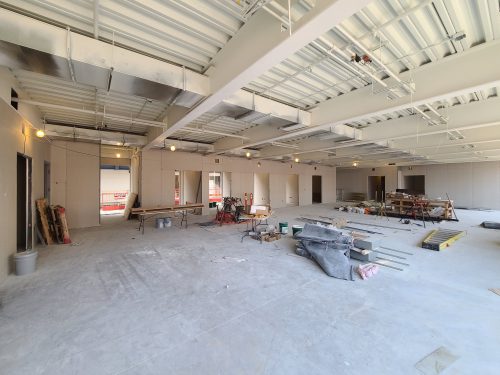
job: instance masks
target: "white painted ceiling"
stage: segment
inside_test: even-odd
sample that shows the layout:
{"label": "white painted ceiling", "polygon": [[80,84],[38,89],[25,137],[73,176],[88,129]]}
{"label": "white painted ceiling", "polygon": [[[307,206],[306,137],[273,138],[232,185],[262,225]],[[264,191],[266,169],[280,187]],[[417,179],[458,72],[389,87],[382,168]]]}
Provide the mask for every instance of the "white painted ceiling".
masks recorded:
{"label": "white painted ceiling", "polygon": [[[246,85],[245,90],[309,112],[322,103],[346,96],[359,89],[372,85],[373,95],[393,95],[380,82],[391,75],[398,75],[439,61],[500,39],[500,13],[498,0],[376,0],[291,56],[283,56],[283,61]],[[0,7],[92,37],[201,73],[208,72],[213,60],[249,19],[259,12],[275,13],[277,27],[287,23],[287,1],[225,0],[173,0],[169,1],[107,0],[0,0]],[[49,76],[17,69],[13,73],[30,100],[55,105],[51,107],[38,105],[46,123],[74,127],[92,128],[130,134],[145,135],[154,127],[162,126],[169,103],[149,98],[124,94]],[[259,150],[281,149],[281,155],[265,158],[281,160],[300,155],[301,161],[349,167],[355,161],[365,166],[462,161],[500,160],[500,132],[497,125],[486,128],[465,130],[455,139],[447,132],[427,136],[419,134],[421,128],[417,128],[412,138],[397,140],[398,147],[394,148],[383,142],[360,144],[353,142],[349,156],[335,155],[335,149],[311,152],[301,152],[307,142],[327,137],[332,133],[324,129],[276,142],[261,142],[250,147],[257,157]],[[344,125],[363,130],[378,124],[405,118],[419,117],[432,128],[436,123],[447,123],[450,109],[478,102],[490,102],[498,98],[499,87],[492,86],[393,112],[367,116]],[[168,138],[204,144],[213,144],[257,126],[253,123],[212,112],[208,112]],[[292,0],[292,21],[306,15],[316,1],[310,0]],[[374,57],[372,62],[364,65],[350,61],[352,53]],[[351,138],[331,135],[332,146],[341,145]],[[430,141],[440,137],[444,138],[437,146]],[[82,113],[73,109],[91,110],[98,113]],[[243,149],[234,152],[244,155]]]}

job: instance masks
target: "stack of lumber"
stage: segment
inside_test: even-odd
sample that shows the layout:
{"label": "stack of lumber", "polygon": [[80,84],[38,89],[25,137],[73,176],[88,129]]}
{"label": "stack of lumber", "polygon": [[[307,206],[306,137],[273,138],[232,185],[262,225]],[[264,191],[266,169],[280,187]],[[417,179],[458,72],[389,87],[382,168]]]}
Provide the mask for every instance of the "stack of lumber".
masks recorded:
{"label": "stack of lumber", "polygon": [[48,205],[46,199],[38,199],[36,203],[43,242],[48,245],[51,245],[55,243],[64,244],[70,244],[71,242],[70,236],[65,214],[65,208],[59,205],[51,206]]}

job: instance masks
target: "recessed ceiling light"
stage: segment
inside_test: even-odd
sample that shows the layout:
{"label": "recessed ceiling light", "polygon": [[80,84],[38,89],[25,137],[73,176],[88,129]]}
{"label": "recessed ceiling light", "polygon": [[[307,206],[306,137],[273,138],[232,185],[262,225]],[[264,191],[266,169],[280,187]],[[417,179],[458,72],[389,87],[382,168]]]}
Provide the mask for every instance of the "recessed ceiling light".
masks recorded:
{"label": "recessed ceiling light", "polygon": [[297,157],[293,160],[297,163],[299,163],[299,161],[300,161],[298,157]]}
{"label": "recessed ceiling light", "polygon": [[171,151],[175,151],[176,149],[175,145],[171,145],[170,148]]}
{"label": "recessed ceiling light", "polygon": [[251,154],[250,152],[246,152],[246,154],[245,154],[247,158],[250,158]]}
{"label": "recessed ceiling light", "polygon": [[38,129],[36,132],[36,136],[39,138],[43,138],[45,136],[45,132],[41,129]]}

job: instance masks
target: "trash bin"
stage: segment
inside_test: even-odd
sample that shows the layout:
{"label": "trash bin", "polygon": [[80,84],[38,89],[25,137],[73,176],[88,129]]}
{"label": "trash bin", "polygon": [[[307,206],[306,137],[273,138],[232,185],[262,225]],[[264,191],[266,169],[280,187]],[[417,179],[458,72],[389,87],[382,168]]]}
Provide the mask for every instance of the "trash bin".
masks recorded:
{"label": "trash bin", "polygon": [[20,276],[29,274],[34,272],[36,268],[36,262],[38,254],[37,251],[33,251],[29,250],[31,251],[27,251],[16,253],[14,256],[16,275]]}
{"label": "trash bin", "polygon": [[156,221],[156,228],[159,229],[163,229],[164,227],[164,219],[162,218],[157,218]]}

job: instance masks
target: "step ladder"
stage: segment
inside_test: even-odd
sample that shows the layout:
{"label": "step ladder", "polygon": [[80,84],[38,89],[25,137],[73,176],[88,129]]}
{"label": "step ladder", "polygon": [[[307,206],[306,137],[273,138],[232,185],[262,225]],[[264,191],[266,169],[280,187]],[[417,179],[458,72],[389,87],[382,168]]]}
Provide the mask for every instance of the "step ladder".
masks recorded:
{"label": "step ladder", "polygon": [[438,251],[440,251],[448,247],[454,242],[465,235],[466,231],[460,231],[444,229],[436,229],[431,232],[422,242],[422,248]]}

